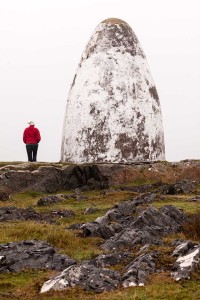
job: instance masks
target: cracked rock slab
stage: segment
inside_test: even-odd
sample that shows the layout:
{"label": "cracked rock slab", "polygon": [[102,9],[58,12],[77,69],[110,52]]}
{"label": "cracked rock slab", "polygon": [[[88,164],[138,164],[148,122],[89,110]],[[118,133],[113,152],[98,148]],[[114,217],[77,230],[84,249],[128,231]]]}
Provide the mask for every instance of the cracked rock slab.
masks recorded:
{"label": "cracked rock slab", "polygon": [[123,287],[138,286],[144,286],[146,283],[149,274],[157,272],[156,271],[156,264],[155,262],[158,255],[158,253],[156,252],[151,252],[153,253],[143,254],[139,256],[131,263],[126,267],[126,273],[123,274],[122,279],[122,283]]}
{"label": "cracked rock slab", "polygon": [[80,264],[72,266],[64,270],[61,274],[50,280],[44,283],[41,289],[41,293],[43,293],[52,290],[63,290],[69,287],[72,287],[77,285],[81,287],[86,290],[91,291],[99,292],[108,291],[114,290],[119,284],[121,278],[119,273],[105,268],[99,268],[91,265],[87,264]]}
{"label": "cracked rock slab", "polygon": [[43,241],[35,240],[27,240],[25,241],[12,243],[0,244],[0,273],[9,272],[19,272],[25,269],[50,269],[60,271],[76,263],[74,260],[63,254],[57,254],[55,249],[48,243]]}
{"label": "cracked rock slab", "polygon": [[184,279],[190,279],[191,275],[192,271],[193,272],[199,268],[200,264],[200,244],[194,243],[190,241],[186,241],[178,245],[175,249],[173,253],[173,256],[178,256],[178,257],[173,267],[173,271],[174,270],[171,274],[172,277],[177,281]]}
{"label": "cracked rock slab", "polygon": [[95,222],[90,222],[82,225],[83,232],[83,236],[99,236],[107,240],[105,243],[101,245],[101,248],[106,251],[120,250],[132,247],[139,244],[162,244],[161,240],[162,236],[165,236],[170,233],[180,231],[182,222],[186,219],[186,215],[180,210],[173,206],[168,205],[158,209],[152,206],[137,212],[136,211],[136,201],[132,200],[115,206],[107,212],[104,216],[97,218]]}

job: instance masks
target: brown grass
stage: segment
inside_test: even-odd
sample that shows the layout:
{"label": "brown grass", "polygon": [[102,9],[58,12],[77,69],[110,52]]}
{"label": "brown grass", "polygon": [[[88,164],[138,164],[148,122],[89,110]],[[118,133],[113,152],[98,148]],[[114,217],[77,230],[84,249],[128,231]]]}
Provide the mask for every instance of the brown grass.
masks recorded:
{"label": "brown grass", "polygon": [[197,240],[195,241],[200,241],[200,209],[198,209],[196,213],[190,216],[189,220],[184,223],[183,225],[183,229],[182,231],[186,238],[188,239]]}

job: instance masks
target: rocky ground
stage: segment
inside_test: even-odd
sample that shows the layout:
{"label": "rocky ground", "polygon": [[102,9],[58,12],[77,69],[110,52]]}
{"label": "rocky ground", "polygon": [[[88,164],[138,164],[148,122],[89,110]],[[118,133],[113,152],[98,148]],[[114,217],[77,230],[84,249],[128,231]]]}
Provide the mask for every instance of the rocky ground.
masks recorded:
{"label": "rocky ground", "polygon": [[[181,283],[188,279],[193,280],[193,276],[198,276],[198,271],[200,264],[200,162],[196,161],[183,161],[177,163],[159,162],[151,164],[107,165],[72,165],[33,163],[0,163],[0,273],[4,282],[0,285],[0,298],[4,299],[28,297],[22,288],[12,283],[13,278],[20,277],[28,271],[30,279],[32,272],[38,278],[37,287],[32,288],[32,293],[29,298],[46,299],[44,295],[51,293],[68,293],[76,287],[83,291],[82,298],[89,299],[88,291],[95,293],[106,292],[109,300],[109,294],[129,288],[151,286],[151,279],[163,273],[171,284]],[[11,288],[4,288],[8,275],[15,276],[10,279]],[[41,270],[46,274],[43,279],[39,278]]]}

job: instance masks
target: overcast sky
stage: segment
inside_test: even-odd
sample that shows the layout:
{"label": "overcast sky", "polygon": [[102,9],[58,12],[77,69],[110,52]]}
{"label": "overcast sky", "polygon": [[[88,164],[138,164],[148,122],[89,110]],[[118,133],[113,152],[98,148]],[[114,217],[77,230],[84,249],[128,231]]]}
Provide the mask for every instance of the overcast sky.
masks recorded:
{"label": "overcast sky", "polygon": [[22,141],[22,135],[28,120],[33,119],[40,130],[42,137],[38,152],[38,161],[56,162],[60,160],[60,154],[62,131],[66,102],[71,84],[83,51],[95,28],[102,20],[112,17],[123,19],[131,26],[138,38],[146,55],[160,98],[164,127],[166,151],[166,160],[171,161],[178,161],[182,159],[200,159],[200,16],[200,0],[192,0],[86,0],[0,0],[0,102],[1,106],[0,123],[0,161],[27,161],[25,146]]}

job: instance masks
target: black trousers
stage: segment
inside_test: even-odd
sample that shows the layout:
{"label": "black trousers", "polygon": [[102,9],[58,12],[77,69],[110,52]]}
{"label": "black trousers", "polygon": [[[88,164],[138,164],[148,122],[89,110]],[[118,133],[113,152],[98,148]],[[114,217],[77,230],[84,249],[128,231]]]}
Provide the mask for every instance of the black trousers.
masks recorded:
{"label": "black trousers", "polygon": [[28,157],[28,161],[32,162],[36,162],[37,156],[38,144],[27,144],[26,147]]}

